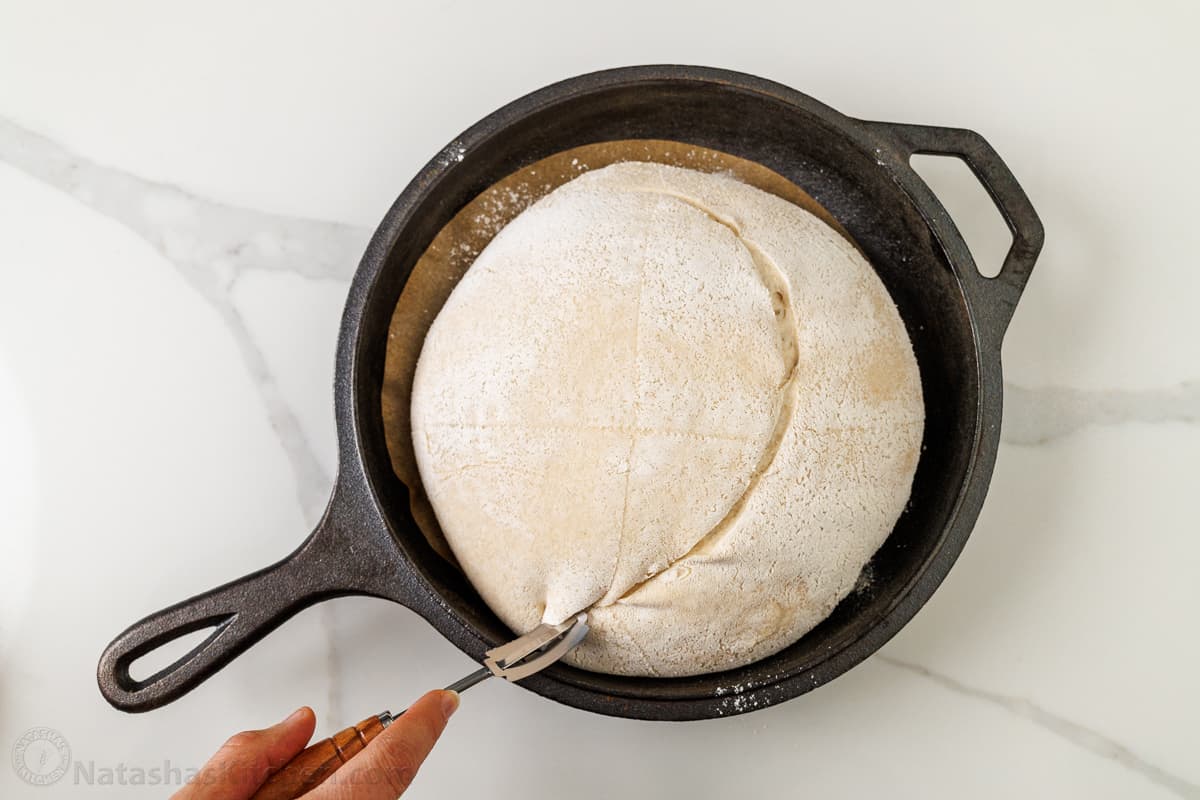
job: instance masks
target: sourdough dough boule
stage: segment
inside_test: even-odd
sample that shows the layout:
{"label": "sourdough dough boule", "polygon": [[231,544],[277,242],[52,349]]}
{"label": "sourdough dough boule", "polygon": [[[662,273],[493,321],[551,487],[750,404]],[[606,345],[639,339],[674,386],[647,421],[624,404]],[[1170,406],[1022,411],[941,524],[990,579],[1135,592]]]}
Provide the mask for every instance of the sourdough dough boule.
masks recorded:
{"label": "sourdough dough boule", "polygon": [[737,667],[772,654],[811,630],[852,589],[863,566],[888,535],[908,498],[922,434],[923,406],[918,370],[904,326],[882,283],[856,249],[820,220],[797,206],[728,177],[650,163],[621,163],[584,174],[547,195],[506,226],[480,254],[443,307],[426,336],[414,379],[411,410],[415,454],[423,483],[454,555],[486,603],[517,633],[588,609],[593,632],[567,659],[581,667],[618,674],[680,676]]}

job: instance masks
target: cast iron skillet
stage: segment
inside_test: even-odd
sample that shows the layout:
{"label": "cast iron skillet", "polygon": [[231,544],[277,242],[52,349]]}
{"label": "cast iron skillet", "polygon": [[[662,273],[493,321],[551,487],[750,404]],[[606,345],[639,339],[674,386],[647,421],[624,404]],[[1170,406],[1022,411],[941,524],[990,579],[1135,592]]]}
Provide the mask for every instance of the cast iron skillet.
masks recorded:
{"label": "cast iron skillet", "polygon": [[[151,615],[120,634],[103,653],[97,670],[101,692],[114,707],[134,713],[153,709],[181,697],[301,609],[328,598],[355,593],[386,598],[414,609],[471,658],[482,661],[484,650],[512,637],[461,575],[432,551],[409,515],[407,491],[390,468],[379,404],[389,318],[414,264],[438,231],[464,204],[493,183],[533,161],[582,144],[619,139],[667,139],[708,147],[758,162],[795,182],[832,213],[865,252],[899,307],[918,356],[926,407],[925,437],[909,507],[871,564],[871,587],[844,600],[827,620],[786,650],[740,669],[689,678],[662,679],[610,676],[557,665],[520,685],[571,706],[616,716],[681,721],[739,713],[797,697],[846,671],[873,653],[910,619],[941,582],[963,547],[981,508],[994,463],[1000,428],[1002,393],[1000,354],[1002,337],[1043,243],[1042,224],[1012,174],[987,142],[973,131],[853,120],[788,87],[744,74],[700,67],[646,66],[611,70],[573,78],[529,94],[489,115],[452,142],[417,175],[387,213],[366,250],[350,290],[340,331],[335,386],[340,469],[328,509],[314,532],[295,552],[276,564]],[[962,157],[990,193],[1015,239],[998,276],[983,278],[945,209],[907,163],[914,152]],[[182,635],[212,627],[212,634],[179,660],[143,681],[130,677],[133,660]]]}

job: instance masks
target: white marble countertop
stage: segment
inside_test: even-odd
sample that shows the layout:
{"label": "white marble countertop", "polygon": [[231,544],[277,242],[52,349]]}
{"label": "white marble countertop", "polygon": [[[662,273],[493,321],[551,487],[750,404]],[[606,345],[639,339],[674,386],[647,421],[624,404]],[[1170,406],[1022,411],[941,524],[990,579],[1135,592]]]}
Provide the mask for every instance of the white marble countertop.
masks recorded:
{"label": "white marble countertop", "polygon": [[[380,600],[340,599],[305,611],[187,697],[149,715],[126,716],[107,707],[95,687],[95,661],[110,637],[143,614],[271,562],[297,545],[322,509],[335,470],[331,380],[336,329],[348,282],[372,227],[416,170],[459,131],[508,100],[564,76],[627,63],[698,63],[743,70],[787,83],[855,117],[972,127],[984,134],[1012,167],[1044,219],[1048,243],[1006,339],[1006,420],[993,487],[968,548],[928,607],[874,658],[808,696],[742,717],[687,724],[649,724],[580,713],[495,681],[471,691],[409,797],[676,797],[1200,797],[1200,655],[1195,618],[1200,606],[1200,315],[1200,227],[1195,220],[1200,108],[1195,101],[1197,5],[1161,2],[1106,15],[1087,3],[956,3],[813,4],[752,2],[661,7],[621,0],[575,12],[568,4],[209,3],[193,5],[0,2],[0,532],[0,744],[37,725],[61,731],[76,762],[97,770],[92,785],[76,768],[52,787],[31,787],[0,766],[2,797],[167,797],[171,786],[100,785],[106,768],[196,767],[233,731],[268,724],[307,702],[327,732],[463,674],[468,661],[412,612]],[[972,216],[973,186],[945,188]],[[531,791],[526,772],[536,758],[541,776]]]}

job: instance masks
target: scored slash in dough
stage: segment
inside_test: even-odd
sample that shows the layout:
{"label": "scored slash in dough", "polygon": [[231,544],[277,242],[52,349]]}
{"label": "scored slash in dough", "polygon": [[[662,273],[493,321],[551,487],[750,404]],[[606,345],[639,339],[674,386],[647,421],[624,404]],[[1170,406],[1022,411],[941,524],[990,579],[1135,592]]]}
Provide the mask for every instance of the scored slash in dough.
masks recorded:
{"label": "scored slash in dough", "polygon": [[623,163],[586,173],[545,196],[505,227],[479,255],[437,316],[425,340],[415,375],[411,409],[415,454],[425,488],[455,557],[488,606],[517,633],[588,610],[592,632],[566,660],[584,668],[619,674],[665,676],[698,674],[744,665],[783,649],[821,621],[853,587],[863,567],[890,532],[908,499],[922,436],[923,404],[917,363],[895,304],[865,258],[826,224],[796,205],[731,178],[657,164]]}

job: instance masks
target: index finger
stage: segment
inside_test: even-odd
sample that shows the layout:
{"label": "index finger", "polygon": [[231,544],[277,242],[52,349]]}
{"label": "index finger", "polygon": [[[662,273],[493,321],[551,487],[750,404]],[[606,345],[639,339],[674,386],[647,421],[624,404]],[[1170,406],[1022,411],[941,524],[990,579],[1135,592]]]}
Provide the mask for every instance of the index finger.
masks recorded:
{"label": "index finger", "polygon": [[310,739],[315,727],[315,716],[310,708],[303,707],[281,722],[263,730],[245,731],[230,738],[189,782],[173,796],[171,800],[203,800],[208,797],[223,800],[244,800],[251,797],[260,787],[270,773],[285,764],[301,750]]}
{"label": "index finger", "polygon": [[458,693],[439,690],[428,692],[397,718],[361,752],[314,790],[304,796],[304,800],[396,800],[411,784],[417,772],[443,731],[450,716],[458,707]]}

